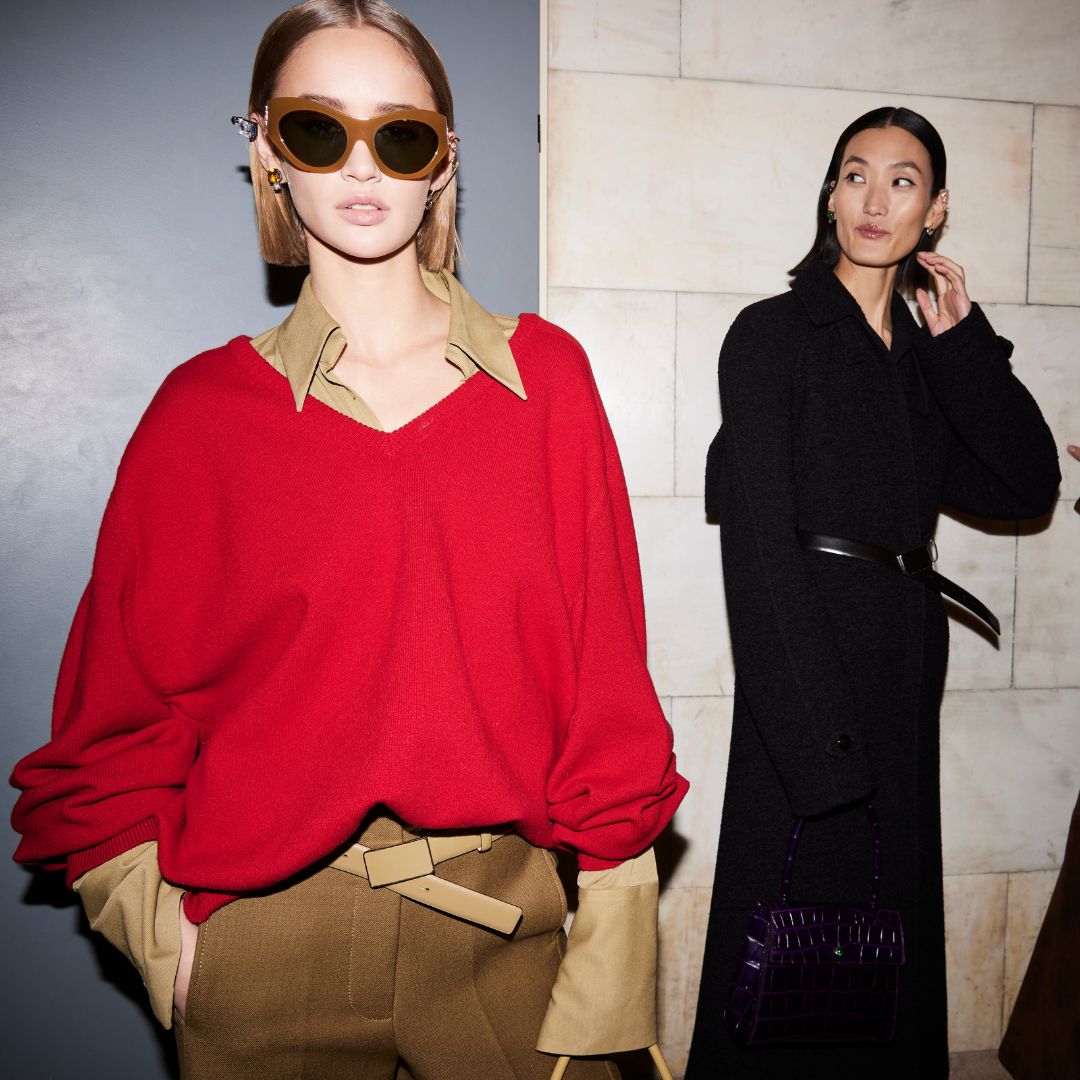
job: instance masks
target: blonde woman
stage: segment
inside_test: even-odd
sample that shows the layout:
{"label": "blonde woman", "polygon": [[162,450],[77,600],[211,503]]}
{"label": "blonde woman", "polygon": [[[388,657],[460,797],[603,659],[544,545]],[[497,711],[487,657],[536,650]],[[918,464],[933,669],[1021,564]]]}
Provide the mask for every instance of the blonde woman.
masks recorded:
{"label": "blonde woman", "polygon": [[[158,1019],[176,1029],[184,1077],[545,1077],[559,1055],[603,1054],[653,1043],[656,875],[650,846],[686,790],[646,667],[641,590],[629,506],[616,449],[585,357],[571,337],[532,314],[511,319],[486,312],[454,279],[456,175],[460,160],[450,89],[439,56],[411,23],[382,0],[306,0],[270,25],[256,55],[248,112],[233,119],[250,141],[262,252],[269,262],[311,267],[296,307],[280,326],[198,356],[171,373],[147,411],[123,458],[59,677],[52,741],[17,765],[19,861],[65,868],[93,923],[138,965]],[[550,848],[578,854],[583,899],[563,966],[565,903]],[[571,1063],[568,1077],[615,1076],[614,1067],[599,1059]]]}

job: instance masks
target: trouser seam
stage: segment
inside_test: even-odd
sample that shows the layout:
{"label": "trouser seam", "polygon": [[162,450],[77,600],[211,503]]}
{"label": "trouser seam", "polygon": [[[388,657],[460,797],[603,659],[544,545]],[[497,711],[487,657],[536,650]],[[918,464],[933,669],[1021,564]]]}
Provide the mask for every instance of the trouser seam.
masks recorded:
{"label": "trouser seam", "polygon": [[347,988],[348,1004],[358,1017],[369,1022],[390,1024],[393,1031],[393,1003],[396,998],[397,958],[395,952],[394,963],[394,974],[395,992],[391,999],[391,1015],[384,1017],[373,1017],[363,1011],[354,998],[354,974],[357,964],[358,919],[362,902],[361,889],[370,888],[365,881],[358,879],[354,882]]}

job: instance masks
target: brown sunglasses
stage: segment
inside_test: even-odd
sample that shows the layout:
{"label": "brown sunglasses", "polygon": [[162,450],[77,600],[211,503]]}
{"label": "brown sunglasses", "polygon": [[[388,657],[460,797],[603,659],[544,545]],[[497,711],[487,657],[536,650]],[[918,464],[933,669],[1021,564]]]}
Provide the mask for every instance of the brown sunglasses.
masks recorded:
{"label": "brown sunglasses", "polygon": [[398,179],[417,179],[429,174],[448,154],[449,138],[446,118],[438,113],[425,110],[399,110],[368,119],[350,117],[328,106],[303,98],[273,98],[268,103],[265,114],[267,136],[278,151],[297,168],[312,172],[332,172],[346,161],[357,141],[363,141],[383,173]]}

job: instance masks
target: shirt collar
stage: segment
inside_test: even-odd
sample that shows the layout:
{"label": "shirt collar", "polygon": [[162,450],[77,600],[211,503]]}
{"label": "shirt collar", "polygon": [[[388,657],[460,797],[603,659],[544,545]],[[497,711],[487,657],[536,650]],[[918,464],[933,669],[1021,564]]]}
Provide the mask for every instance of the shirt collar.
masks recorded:
{"label": "shirt collar", "polygon": [[494,315],[473,299],[455,276],[448,271],[431,272],[421,267],[421,275],[429,291],[450,304],[450,327],[447,348],[448,358],[453,349],[460,350],[467,358],[523,400],[527,398],[513,354],[509,346],[507,331],[516,326],[518,320]]}
{"label": "shirt collar", "polygon": [[320,362],[329,369],[337,362],[347,343],[339,326],[316,298],[308,275],[304,281],[296,305],[278,329],[277,351],[293,394],[297,410],[301,412]]}
{"label": "shirt collar", "polygon": [[[450,305],[450,327],[447,345],[447,358],[453,360],[455,350],[524,401],[526,396],[517,365],[507,341],[518,320],[494,315],[481,306],[449,271],[431,272],[421,267],[424,284],[431,292]],[[304,282],[295,307],[281,324],[278,333],[278,352],[298,410],[302,409],[318,367],[333,368],[348,343],[339,325],[316,297],[309,275]]]}
{"label": "shirt collar", "polygon": [[[821,262],[814,262],[803,268],[790,286],[802,303],[812,322],[818,326],[830,325],[846,318],[852,318],[866,322],[858,303],[829,266]],[[899,357],[911,346],[917,326],[909,308],[899,293],[894,290],[890,306],[893,335],[892,353]]]}

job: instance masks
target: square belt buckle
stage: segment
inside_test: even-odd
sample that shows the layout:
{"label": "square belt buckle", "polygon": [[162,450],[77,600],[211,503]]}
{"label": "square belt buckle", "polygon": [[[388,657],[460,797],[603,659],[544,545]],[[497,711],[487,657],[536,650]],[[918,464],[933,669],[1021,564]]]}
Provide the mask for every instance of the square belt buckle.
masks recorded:
{"label": "square belt buckle", "polygon": [[375,887],[390,885],[431,874],[434,868],[430,850],[426,839],[421,838],[402,844],[380,849],[369,849],[364,854],[364,861],[370,886]]}
{"label": "square belt buckle", "polygon": [[927,545],[916,548],[910,551],[896,556],[898,564],[903,573],[910,576],[926,572],[932,569],[937,557],[937,551],[933,539]]}

